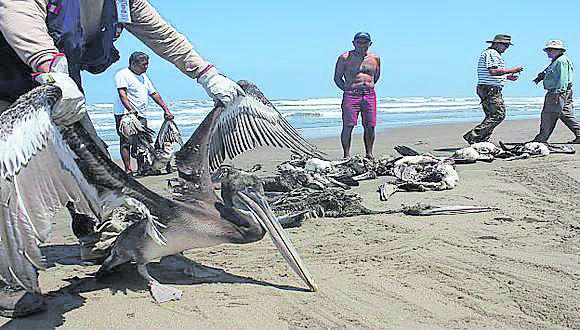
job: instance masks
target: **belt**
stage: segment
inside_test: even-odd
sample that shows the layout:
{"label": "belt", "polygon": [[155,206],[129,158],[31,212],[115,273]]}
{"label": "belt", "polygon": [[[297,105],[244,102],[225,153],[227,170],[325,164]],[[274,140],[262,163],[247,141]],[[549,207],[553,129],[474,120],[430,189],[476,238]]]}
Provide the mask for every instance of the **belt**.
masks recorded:
{"label": "belt", "polygon": [[374,89],[364,89],[360,88],[362,89],[353,89],[346,92],[348,92],[358,96],[369,95],[373,92],[374,92]]}

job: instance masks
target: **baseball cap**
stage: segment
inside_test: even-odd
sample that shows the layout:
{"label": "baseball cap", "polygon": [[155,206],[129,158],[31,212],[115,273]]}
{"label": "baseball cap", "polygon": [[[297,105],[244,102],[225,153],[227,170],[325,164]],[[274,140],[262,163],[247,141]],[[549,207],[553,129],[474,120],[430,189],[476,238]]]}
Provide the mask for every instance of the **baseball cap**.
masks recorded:
{"label": "baseball cap", "polygon": [[360,39],[358,38],[367,39],[369,41],[371,41],[371,37],[369,33],[365,32],[359,32],[357,33],[356,33],[353,40]]}

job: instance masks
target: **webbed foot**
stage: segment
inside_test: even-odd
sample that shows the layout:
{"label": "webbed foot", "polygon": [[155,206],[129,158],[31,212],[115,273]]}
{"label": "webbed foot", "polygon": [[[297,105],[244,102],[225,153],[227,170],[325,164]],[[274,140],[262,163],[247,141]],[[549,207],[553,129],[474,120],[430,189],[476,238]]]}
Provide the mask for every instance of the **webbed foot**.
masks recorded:
{"label": "webbed foot", "polygon": [[157,282],[151,282],[149,286],[150,293],[156,303],[160,304],[174,300],[180,300],[182,296],[183,291],[168,285],[164,285]]}

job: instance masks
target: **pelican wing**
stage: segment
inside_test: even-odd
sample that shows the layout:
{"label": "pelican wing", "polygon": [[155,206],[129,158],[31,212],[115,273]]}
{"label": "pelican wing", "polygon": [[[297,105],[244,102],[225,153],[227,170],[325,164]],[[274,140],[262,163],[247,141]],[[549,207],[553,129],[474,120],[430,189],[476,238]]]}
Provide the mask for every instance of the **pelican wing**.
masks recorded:
{"label": "pelican wing", "polygon": [[156,139],[154,146],[158,149],[162,148],[163,144],[166,142],[173,143],[177,143],[183,146],[183,142],[180,131],[174,121],[165,119],[161,126]]}
{"label": "pelican wing", "polygon": [[21,286],[30,291],[39,292],[36,270],[42,267],[42,257],[38,244],[46,240],[50,232],[52,219],[55,213],[69,201],[73,201],[80,212],[100,214],[97,192],[85,179],[75,161],[75,155],[63,140],[60,130],[52,123],[50,116],[52,107],[61,96],[60,88],[49,86],[44,86],[35,89],[19,98],[10,108],[0,115],[0,277],[9,284]]}
{"label": "pelican wing", "polygon": [[296,130],[277,110],[267,99],[255,85],[246,81],[238,82],[247,95],[239,98],[225,109],[217,121],[211,137],[209,148],[209,162],[212,172],[226,159],[232,159],[244,152],[263,146],[287,148],[299,154],[314,157],[324,158],[324,154],[317,150],[315,146],[306,141]]}

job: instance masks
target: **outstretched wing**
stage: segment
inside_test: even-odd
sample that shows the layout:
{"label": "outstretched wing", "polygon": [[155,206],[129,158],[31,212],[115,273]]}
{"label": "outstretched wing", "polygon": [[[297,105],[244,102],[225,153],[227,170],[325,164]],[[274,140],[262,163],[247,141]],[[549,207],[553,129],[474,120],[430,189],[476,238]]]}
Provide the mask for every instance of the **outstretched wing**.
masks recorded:
{"label": "outstretched wing", "polygon": [[262,146],[268,146],[286,148],[303,155],[314,157],[325,158],[323,153],[319,151],[299,134],[265,97],[255,85],[247,81],[238,81],[239,84],[248,96],[238,98],[235,102],[227,107],[219,117],[212,133],[209,148],[209,163],[212,171],[218,168],[225,159],[232,159],[244,152]]}
{"label": "outstretched wing", "polygon": [[61,90],[53,86],[41,86],[22,96],[8,109],[0,115],[0,277],[9,284],[20,286],[30,291],[39,292],[36,270],[42,267],[42,257],[38,244],[47,239],[51,229],[51,220],[55,213],[69,201],[73,201],[80,212],[86,213],[100,214],[97,191],[87,181],[81,173],[75,161],[75,155],[63,140],[60,130],[52,123],[50,116],[52,107],[61,96]]}
{"label": "outstretched wing", "polygon": [[161,126],[156,139],[154,146],[158,149],[162,148],[163,144],[167,142],[170,143],[177,143],[183,146],[183,142],[180,131],[174,121],[165,119]]}

